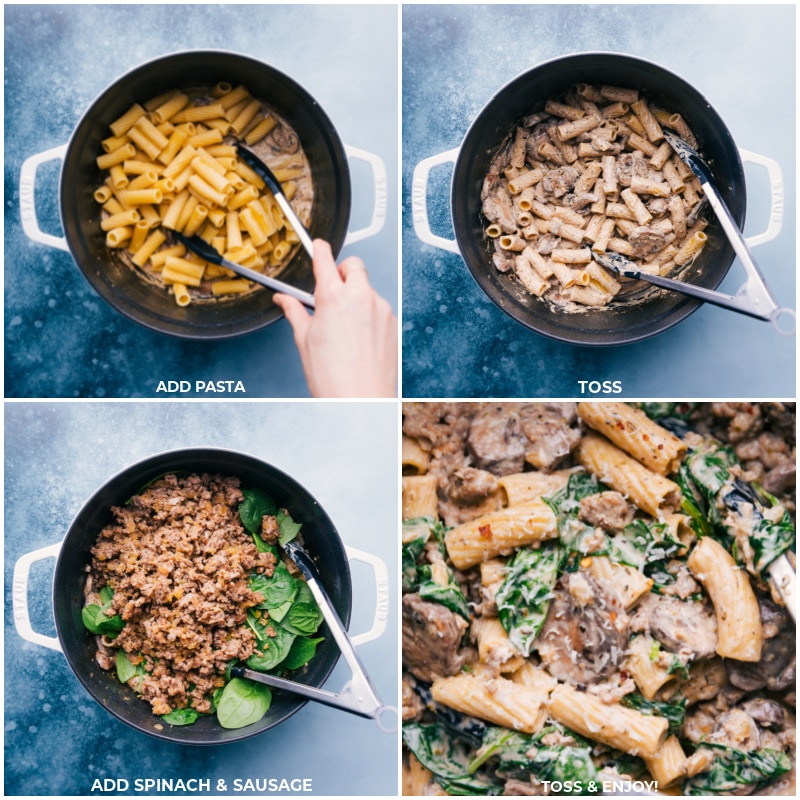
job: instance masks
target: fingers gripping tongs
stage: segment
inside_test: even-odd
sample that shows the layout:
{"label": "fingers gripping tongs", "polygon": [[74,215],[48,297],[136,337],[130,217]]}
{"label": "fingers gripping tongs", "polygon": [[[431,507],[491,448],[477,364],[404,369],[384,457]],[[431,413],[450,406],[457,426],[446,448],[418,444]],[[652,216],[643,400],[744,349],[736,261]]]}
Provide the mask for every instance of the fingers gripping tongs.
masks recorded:
{"label": "fingers gripping tongs", "polygon": [[392,732],[396,727],[388,727],[383,718],[386,712],[397,713],[397,709],[383,704],[322,584],[315,564],[306,551],[296,543],[288,542],[283,548],[302,573],[339,648],[351,671],[351,679],[339,694],[312,687],[290,680],[238,666],[231,667],[231,674],[236,677],[242,677],[303,696],[322,704],[341,709],[353,714],[375,720],[379,727],[386,732]]}
{"label": "fingers gripping tongs", "polygon": [[[741,261],[747,276],[746,281],[735,296],[714,292],[714,297],[701,298],[707,301],[753,317],[770,321],[779,333],[790,335],[794,332],[795,310],[779,306],[766,284],[764,278],[749,249],[742,233],[716,188],[710,168],[693,147],[682,138],[671,131],[665,130],[663,136],[681,160],[689,167],[699,180],[705,195],[734,251]],[[784,315],[792,319],[791,330],[778,326],[778,319]]]}

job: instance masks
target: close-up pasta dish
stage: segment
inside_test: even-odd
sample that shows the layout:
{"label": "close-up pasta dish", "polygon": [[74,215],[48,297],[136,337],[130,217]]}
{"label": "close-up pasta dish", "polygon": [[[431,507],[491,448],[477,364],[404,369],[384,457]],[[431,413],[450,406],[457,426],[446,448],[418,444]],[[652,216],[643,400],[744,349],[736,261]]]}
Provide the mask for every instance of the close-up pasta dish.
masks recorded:
{"label": "close-up pasta dish", "polygon": [[148,282],[172,292],[178,305],[239,295],[259,289],[256,284],[187,252],[184,245],[170,237],[170,231],[199,236],[211,244],[225,259],[273,277],[281,273],[300,241],[262,178],[237,156],[237,142],[249,147],[271,168],[302,223],[308,226],[313,200],[313,187],[309,162],[298,136],[289,124],[242,85],[220,83],[210,89],[174,90],[134,106],[110,125],[110,135],[101,143],[104,151],[96,160],[103,179],[94,196],[103,209],[101,224],[108,248],[123,255],[127,263]]}
{"label": "close-up pasta dish", "polygon": [[307,585],[292,562],[281,556],[280,546],[299,535],[301,527],[285,510],[277,508],[270,495],[259,489],[240,489],[239,478],[205,474],[182,475],[170,474],[157,479],[122,506],[113,508],[114,522],[104,527],[95,543],[85,585],[84,626],[96,639],[96,662],[150,704],[153,713],[170,725],[191,725],[202,716],[214,714],[223,728],[238,728],[258,722],[271,707],[271,689],[246,678],[230,677],[230,667],[240,663],[254,670],[275,672],[299,669],[312,658],[321,639],[315,637],[323,617]]}
{"label": "close-up pasta dish", "polygon": [[664,139],[665,126],[696,147],[696,140],[681,114],[656,106],[634,88],[582,84],[572,87],[565,96],[549,98],[542,111],[530,114],[511,131],[492,159],[481,193],[484,228],[495,268],[515,278],[527,292],[550,301],[565,310],[607,306],[616,296],[624,297],[631,289],[596,261],[593,254],[618,253],[631,260],[641,271],[663,275],[688,267],[702,250],[706,240],[705,202],[699,182]]}
{"label": "close-up pasta dish", "polygon": [[795,744],[795,403],[420,402],[403,404],[402,507],[403,793],[407,795],[590,794],[634,780],[642,791],[690,795],[747,794],[794,794]]}

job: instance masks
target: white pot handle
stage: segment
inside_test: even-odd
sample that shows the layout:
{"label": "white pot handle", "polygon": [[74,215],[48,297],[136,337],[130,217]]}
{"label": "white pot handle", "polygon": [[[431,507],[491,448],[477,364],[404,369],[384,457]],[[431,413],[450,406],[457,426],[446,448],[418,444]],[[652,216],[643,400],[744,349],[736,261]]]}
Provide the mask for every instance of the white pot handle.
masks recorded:
{"label": "white pot handle", "polygon": [[374,202],[372,219],[368,227],[355,231],[349,231],[346,236],[343,247],[377,234],[383,227],[386,220],[388,195],[386,168],[381,158],[374,154],[346,144],[344,148],[348,158],[359,159],[369,164],[372,170],[374,185]]}
{"label": "white pot handle", "polygon": [[360,561],[367,564],[372,568],[376,584],[376,602],[375,613],[371,629],[363,633],[349,636],[354,647],[378,638],[384,633],[387,625],[389,606],[389,585],[388,572],[385,562],[376,556],[349,546],[345,546],[348,559]]}
{"label": "white pot handle", "polygon": [[63,543],[59,542],[21,556],[16,563],[14,569],[12,587],[13,615],[16,629],[20,636],[27,641],[59,652],[63,651],[58,638],[44,635],[34,631],[31,624],[28,607],[28,587],[30,568],[35,562],[49,558],[57,558]]}
{"label": "white pot handle", "polygon": [[457,254],[461,253],[456,241],[433,234],[430,228],[427,206],[427,191],[429,175],[433,168],[450,162],[455,163],[460,148],[455,148],[449,151],[427,158],[417,164],[413,173],[412,186],[412,218],[415,231],[419,239],[424,243]]}
{"label": "white pot handle", "polygon": [[35,181],[37,169],[40,165],[56,159],[63,160],[66,153],[67,145],[61,145],[25,159],[21,169],[19,190],[21,219],[24,232],[30,239],[38,243],[68,252],[69,248],[65,238],[43,232],[40,228],[36,214],[35,199]]}
{"label": "white pot handle", "polygon": [[760,234],[745,238],[748,246],[753,247],[775,239],[781,231],[784,211],[784,186],[781,169],[778,163],[771,158],[749,151],[740,148],[739,151],[742,158],[745,162],[753,163],[766,169],[769,177],[771,203],[768,229]]}

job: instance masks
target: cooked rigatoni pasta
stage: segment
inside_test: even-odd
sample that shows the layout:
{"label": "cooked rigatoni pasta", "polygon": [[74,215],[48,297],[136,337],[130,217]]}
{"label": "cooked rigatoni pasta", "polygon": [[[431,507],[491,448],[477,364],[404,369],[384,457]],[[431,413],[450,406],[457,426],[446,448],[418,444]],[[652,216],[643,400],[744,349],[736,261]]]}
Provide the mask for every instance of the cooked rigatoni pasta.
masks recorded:
{"label": "cooked rigatoni pasta", "polygon": [[[794,462],[794,404],[713,403],[499,402],[406,403],[403,409],[402,607],[404,764],[417,765],[405,791],[420,795],[595,794],[607,780],[640,781],[650,793],[688,796],[747,793],[789,794],[794,757],[795,634],[789,599],[783,599],[765,564],[794,549],[794,484],[763,476],[776,497],[748,482],[761,465],[783,463],[782,476]],[[737,438],[747,470],[714,436]],[[409,503],[409,490],[427,480],[427,501]]]}
{"label": "cooked rigatoni pasta", "polygon": [[[481,195],[486,234],[496,270],[513,275],[526,291],[571,312],[587,305],[604,307],[635,289],[638,284],[618,281],[601,267],[594,265],[607,279],[573,280],[571,271],[554,268],[553,261],[563,264],[590,263],[592,251],[601,254],[610,251],[625,255],[645,271],[663,273],[689,265],[701,252],[707,237],[697,225],[704,210],[702,193],[662,134],[666,126],[695,141],[681,115],[662,109],[635,89],[614,86],[610,96],[597,86],[581,84],[545,103],[543,112],[529,115],[508,134],[492,159]],[[561,214],[568,215],[567,224],[551,224]],[[667,260],[657,258],[669,248],[676,254]],[[523,192],[531,215],[521,213]],[[552,221],[550,225],[531,224],[532,219]]]}
{"label": "cooked rigatoni pasta", "polygon": [[[288,265],[299,240],[261,178],[238,160],[235,144],[244,141],[272,168],[303,224],[309,225],[313,201],[313,188],[309,162],[296,133],[288,123],[242,85],[219,84],[211,89],[172,90],[134,105],[110,125],[111,135],[102,141],[103,152],[96,158],[102,181],[93,195],[102,209],[100,225],[110,248],[148,282],[172,293],[178,305],[241,295],[262,289],[258,283],[235,277],[229,270],[213,266],[180,247],[176,252],[170,230],[189,236],[197,235],[211,243],[225,258],[274,277]],[[196,266],[187,280],[159,255],[166,252]]]}

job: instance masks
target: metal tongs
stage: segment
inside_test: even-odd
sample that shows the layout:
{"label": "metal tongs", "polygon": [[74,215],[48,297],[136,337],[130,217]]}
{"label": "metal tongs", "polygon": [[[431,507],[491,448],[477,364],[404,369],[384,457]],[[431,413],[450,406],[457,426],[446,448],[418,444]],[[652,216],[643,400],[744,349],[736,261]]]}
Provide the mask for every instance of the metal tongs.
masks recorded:
{"label": "metal tongs", "polygon": [[353,714],[375,720],[379,727],[386,732],[392,732],[395,728],[387,727],[381,719],[385,712],[397,713],[397,709],[383,704],[321,582],[316,566],[307,552],[295,542],[289,542],[282,547],[302,573],[339,648],[351,671],[351,679],[339,694],[312,687],[290,680],[237,666],[231,668],[231,674],[236,677],[242,677],[303,696],[322,704],[341,709]]}
{"label": "metal tongs", "polygon": [[263,285],[268,288],[295,298],[308,307],[313,309],[315,305],[314,295],[304,291],[282,281],[255,271],[224,258],[213,246],[198,236],[188,237],[177,231],[171,231],[172,236],[197,255],[209,262],[222,266],[247,279]]}
{"label": "metal tongs", "polygon": [[794,320],[796,315],[794,310],[779,305],[770,291],[758,266],[753,258],[742,233],[716,188],[710,168],[693,147],[682,138],[671,131],[665,129],[664,137],[678,156],[698,178],[708,201],[718,219],[723,230],[745,270],[747,279],[735,296],[691,286],[680,281],[672,281],[643,273],[634,277],[702,299],[710,303],[756,318],[771,321],[778,333],[791,336],[795,329],[794,323],[791,330],[785,330],[778,326],[778,317],[788,315]]}
{"label": "metal tongs", "polygon": [[279,181],[269,167],[253,152],[241,144],[237,144],[237,152],[240,158],[263,179],[283,211],[308,254],[313,258],[313,247],[311,238],[286,197]]}

